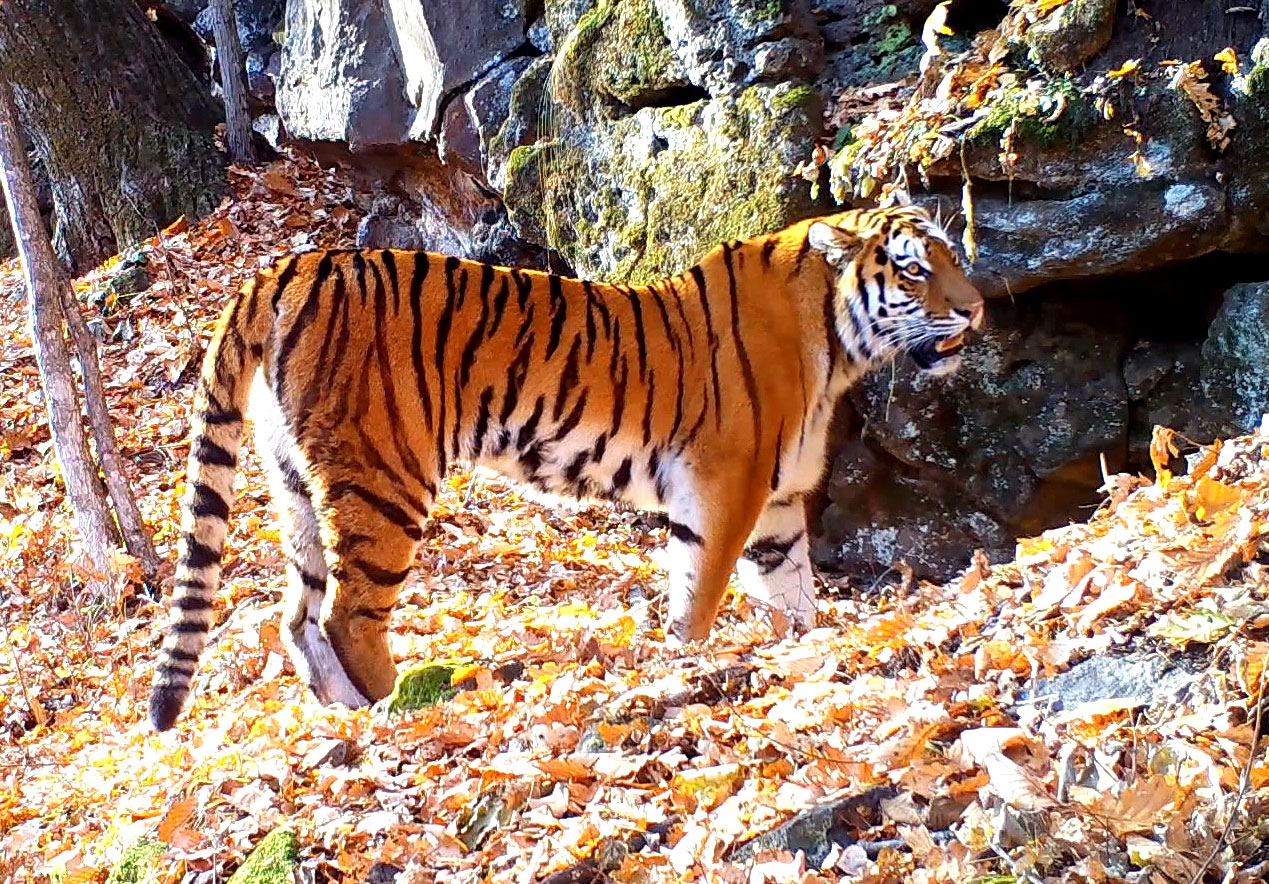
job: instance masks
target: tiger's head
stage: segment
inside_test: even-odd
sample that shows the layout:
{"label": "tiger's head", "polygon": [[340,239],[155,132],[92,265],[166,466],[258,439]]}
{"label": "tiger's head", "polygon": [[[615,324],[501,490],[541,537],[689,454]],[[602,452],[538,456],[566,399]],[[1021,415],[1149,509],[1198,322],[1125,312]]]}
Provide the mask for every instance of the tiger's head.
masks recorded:
{"label": "tiger's head", "polygon": [[946,231],[922,208],[911,206],[903,208],[846,212],[817,220],[808,228],[808,246],[822,255],[836,277],[835,319],[839,336],[848,353],[859,362],[872,363],[906,351],[923,372],[939,376],[957,370],[967,330],[981,326],[984,312],[983,298],[966,276]]}

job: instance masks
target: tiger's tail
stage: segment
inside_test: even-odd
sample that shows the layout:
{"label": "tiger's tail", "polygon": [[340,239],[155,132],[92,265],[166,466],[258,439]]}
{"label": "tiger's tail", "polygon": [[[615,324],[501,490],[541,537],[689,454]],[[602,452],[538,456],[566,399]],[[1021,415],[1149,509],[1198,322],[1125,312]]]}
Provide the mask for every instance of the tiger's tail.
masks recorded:
{"label": "tiger's tail", "polygon": [[[206,643],[213,616],[213,600],[219,579],[234,480],[243,433],[243,418],[255,372],[262,360],[271,329],[277,299],[299,259],[291,257],[277,270],[263,271],[237,295],[222,314],[203,361],[192,414],[191,447],[187,471],[187,491],[182,506],[182,534],[168,625],[154,677],[149,706],[150,721],[159,732],[172,728],[188,697],[200,654]],[[266,298],[266,290],[275,293],[271,304]]]}

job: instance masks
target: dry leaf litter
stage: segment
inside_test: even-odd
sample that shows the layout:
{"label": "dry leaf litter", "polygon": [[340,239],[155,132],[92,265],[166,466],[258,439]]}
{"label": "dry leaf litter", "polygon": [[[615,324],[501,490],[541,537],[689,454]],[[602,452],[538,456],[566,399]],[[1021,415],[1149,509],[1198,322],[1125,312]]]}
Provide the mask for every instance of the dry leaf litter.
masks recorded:
{"label": "dry leaf litter", "polygon": [[[104,599],[77,592],[74,531],[49,444],[15,262],[0,267],[5,329],[0,355],[0,757],[0,881],[103,881],[128,846],[147,836],[160,842],[159,881],[221,882],[267,832],[283,826],[299,837],[301,880],[362,881],[395,866],[399,882],[534,882],[571,869],[572,880],[770,882],[1231,882],[1263,881],[1269,765],[1257,744],[1269,627],[1263,544],[1269,512],[1269,429],[1191,453],[1188,473],[1170,473],[1179,440],[1157,433],[1158,480],[1110,476],[1104,506],[1088,521],[1019,542],[1015,562],[991,567],[980,557],[946,586],[911,581],[874,594],[830,583],[821,587],[820,627],[797,640],[775,641],[743,599],[729,596],[711,641],[684,654],[661,644],[663,530],[655,519],[598,507],[542,508],[488,473],[451,474],[394,621],[394,651],[405,664],[453,662],[457,694],[436,706],[404,713],[320,707],[297,682],[278,639],[283,557],[258,462],[249,454],[239,486],[214,630],[191,706],[174,732],[157,736],[145,721],[146,698],[163,616],[138,581]],[[109,294],[110,265],[74,283],[103,336],[107,395],[144,513],[161,553],[172,559],[186,454],[187,410],[201,345],[219,308],[262,262],[293,247],[350,245],[358,197],[340,176],[295,158],[256,171],[232,170],[233,195],[206,221],[173,227],[140,248],[152,284],[134,297]],[[1193,665],[1187,688],[1162,704],[1112,697],[1055,712],[1035,690],[1039,680],[1080,662],[1143,647]],[[732,851],[811,807],[861,800],[814,859],[773,848]]]}

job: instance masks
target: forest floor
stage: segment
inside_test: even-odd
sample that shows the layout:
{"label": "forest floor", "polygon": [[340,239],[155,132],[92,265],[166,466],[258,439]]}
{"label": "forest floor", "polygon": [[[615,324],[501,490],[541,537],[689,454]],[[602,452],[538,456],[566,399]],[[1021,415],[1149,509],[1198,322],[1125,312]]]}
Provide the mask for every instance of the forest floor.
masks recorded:
{"label": "forest floor", "polygon": [[[820,627],[797,640],[775,641],[742,599],[730,595],[711,641],[685,654],[661,643],[662,531],[653,520],[600,507],[543,508],[487,473],[451,475],[394,622],[394,652],[404,664],[450,663],[456,694],[417,712],[322,708],[298,683],[278,641],[283,565],[266,486],[253,454],[242,471],[211,644],[203,658],[192,703],[174,731],[158,736],[146,723],[146,701],[164,610],[136,582],[104,598],[79,590],[73,528],[49,444],[16,263],[0,266],[0,692],[0,881],[103,882],[130,844],[157,841],[155,881],[223,881],[267,832],[284,827],[298,837],[300,880],[433,882],[593,881],[1099,882],[1262,882],[1269,867],[1269,763],[1258,749],[1269,632],[1264,539],[1269,529],[1269,432],[1191,452],[1188,474],[1171,476],[1170,435],[1156,434],[1157,478],[1111,477],[1104,506],[1088,521],[1019,542],[1016,561],[990,568],[981,557],[945,586],[901,578],[886,588],[821,585]],[[347,180],[294,158],[254,171],[231,171],[233,195],[210,219],[168,231],[139,250],[149,285],[117,297],[106,286],[130,266],[118,261],[74,283],[103,335],[108,398],[145,518],[165,559],[173,559],[186,454],[187,410],[202,345],[219,308],[262,262],[293,247],[351,245],[359,204]],[[1055,711],[1042,678],[1119,660],[1155,666],[1146,695],[1094,672],[1092,697]],[[828,806],[794,837],[738,847],[812,807]]]}

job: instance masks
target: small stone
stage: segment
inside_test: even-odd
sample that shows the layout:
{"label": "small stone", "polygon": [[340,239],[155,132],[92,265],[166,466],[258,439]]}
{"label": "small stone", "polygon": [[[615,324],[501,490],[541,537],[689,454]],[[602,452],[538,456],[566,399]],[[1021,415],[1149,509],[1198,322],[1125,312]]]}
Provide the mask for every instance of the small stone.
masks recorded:
{"label": "small stone", "polygon": [[394,865],[380,862],[376,862],[370,869],[365,880],[365,884],[394,884],[398,876],[402,874],[403,869]]}
{"label": "small stone", "polygon": [[527,36],[532,46],[540,52],[546,54],[553,53],[554,47],[550,30],[544,17],[539,17],[530,26],[527,32]]}
{"label": "small stone", "polygon": [[143,259],[136,259],[124,262],[121,268],[112,278],[109,284],[109,288],[115,295],[124,296],[141,293],[148,289],[152,282]]}
{"label": "small stone", "polygon": [[339,766],[345,763],[351,753],[352,745],[349,741],[331,738],[322,740],[304,756],[302,763],[303,767],[310,770],[326,765]]}

